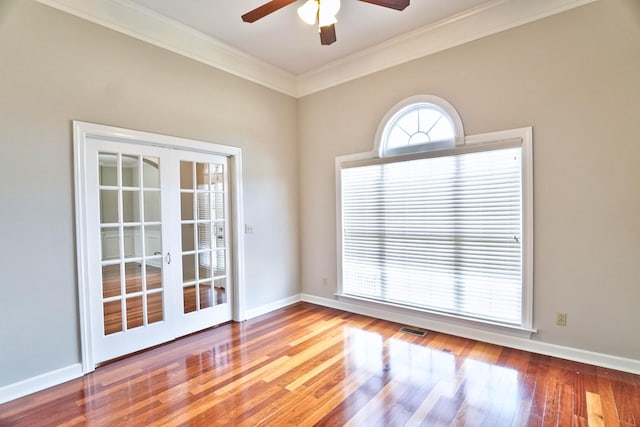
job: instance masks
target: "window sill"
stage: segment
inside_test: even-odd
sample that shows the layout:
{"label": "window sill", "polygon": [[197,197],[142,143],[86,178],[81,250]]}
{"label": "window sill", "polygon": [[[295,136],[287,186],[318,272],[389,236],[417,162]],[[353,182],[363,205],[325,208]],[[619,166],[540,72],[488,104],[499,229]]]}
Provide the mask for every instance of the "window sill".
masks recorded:
{"label": "window sill", "polygon": [[[373,299],[338,293],[334,295],[341,301],[355,304],[373,311],[386,312],[402,318],[401,324],[407,320],[412,320],[418,324],[412,325],[441,332],[464,336],[471,338],[481,338],[472,336],[476,332],[514,337],[524,339],[530,339],[533,334],[537,333],[537,330],[533,329],[470,318],[396,304]],[[392,320],[398,322],[400,320]]]}

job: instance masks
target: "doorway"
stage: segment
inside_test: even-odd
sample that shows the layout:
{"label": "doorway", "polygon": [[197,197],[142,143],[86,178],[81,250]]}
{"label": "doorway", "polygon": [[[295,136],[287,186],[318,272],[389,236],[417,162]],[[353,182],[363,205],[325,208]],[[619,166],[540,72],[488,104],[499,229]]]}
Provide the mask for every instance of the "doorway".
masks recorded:
{"label": "doorway", "polygon": [[80,314],[84,373],[89,372],[102,362],[146,348],[231,320],[244,321],[242,253],[241,152],[238,148],[74,121],[75,168]]}

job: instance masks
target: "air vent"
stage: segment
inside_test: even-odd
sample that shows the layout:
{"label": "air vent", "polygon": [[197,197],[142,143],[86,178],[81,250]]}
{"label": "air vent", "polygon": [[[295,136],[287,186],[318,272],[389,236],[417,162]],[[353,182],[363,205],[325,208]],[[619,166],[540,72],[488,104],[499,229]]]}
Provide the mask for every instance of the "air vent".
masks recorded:
{"label": "air vent", "polygon": [[422,330],[406,327],[401,327],[400,330],[400,332],[407,333],[418,336],[425,336],[427,332],[428,331]]}

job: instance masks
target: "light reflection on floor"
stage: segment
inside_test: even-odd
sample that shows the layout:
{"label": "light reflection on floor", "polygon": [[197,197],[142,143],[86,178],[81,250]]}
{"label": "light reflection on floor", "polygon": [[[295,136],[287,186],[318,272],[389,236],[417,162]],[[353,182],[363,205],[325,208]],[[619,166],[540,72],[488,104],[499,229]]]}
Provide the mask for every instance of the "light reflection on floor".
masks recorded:
{"label": "light reflection on floor", "polygon": [[405,408],[415,414],[416,420],[424,421],[423,417],[437,404],[445,410],[448,405],[456,410],[456,419],[464,424],[476,424],[480,415],[490,413],[497,423],[511,424],[517,413],[523,411],[519,371],[466,356],[461,362],[454,353],[415,344],[401,337],[393,337],[386,340],[378,333],[355,328],[344,327],[345,356],[344,368],[347,375],[365,372],[371,377],[359,391],[368,394],[369,401],[365,410],[360,410],[350,424],[358,426],[361,420],[383,417],[393,402],[404,402],[409,406],[412,399],[407,399],[409,392],[421,396],[414,400],[414,406],[419,403],[421,407]]}

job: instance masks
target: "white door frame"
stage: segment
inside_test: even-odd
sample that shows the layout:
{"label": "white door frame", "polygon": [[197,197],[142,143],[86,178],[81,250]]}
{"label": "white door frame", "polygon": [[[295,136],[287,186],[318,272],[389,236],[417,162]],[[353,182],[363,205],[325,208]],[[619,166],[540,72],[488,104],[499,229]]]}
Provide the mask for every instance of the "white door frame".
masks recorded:
{"label": "white door frame", "polygon": [[89,373],[95,369],[93,350],[92,322],[90,310],[89,261],[87,256],[88,242],[87,203],[87,191],[86,172],[88,168],[86,150],[87,138],[96,138],[134,144],[149,145],[224,156],[229,159],[229,169],[231,216],[231,237],[233,254],[231,264],[233,280],[231,284],[233,291],[232,319],[237,322],[246,320],[244,264],[244,217],[242,183],[242,153],[240,148],[194,140],[96,124],[78,121],[73,121],[74,149],[74,167],[77,265],[78,274],[79,310],[82,363],[83,374]]}

